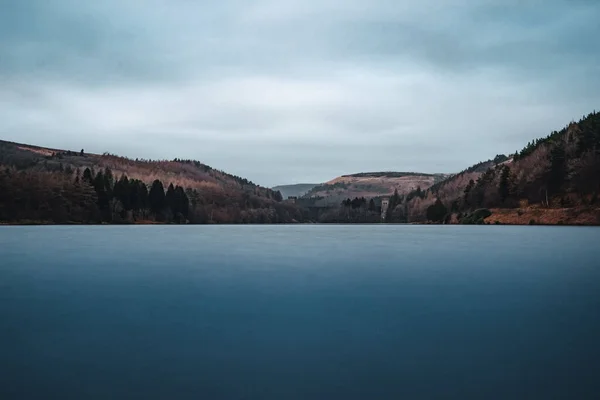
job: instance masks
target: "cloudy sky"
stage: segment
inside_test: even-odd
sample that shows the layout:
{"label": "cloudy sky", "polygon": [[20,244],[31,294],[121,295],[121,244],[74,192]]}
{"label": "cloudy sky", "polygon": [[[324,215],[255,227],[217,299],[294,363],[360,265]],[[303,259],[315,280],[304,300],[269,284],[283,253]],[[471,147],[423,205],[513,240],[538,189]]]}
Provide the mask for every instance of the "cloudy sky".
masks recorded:
{"label": "cloudy sky", "polygon": [[600,1],[594,0],[257,0],[194,1],[190,0],[0,0],[0,138],[52,147],[121,154],[135,158],[193,158],[264,185],[326,181],[340,174],[381,170],[439,172],[455,172],[481,160],[520,149],[529,139],[544,136],[600,106]]}

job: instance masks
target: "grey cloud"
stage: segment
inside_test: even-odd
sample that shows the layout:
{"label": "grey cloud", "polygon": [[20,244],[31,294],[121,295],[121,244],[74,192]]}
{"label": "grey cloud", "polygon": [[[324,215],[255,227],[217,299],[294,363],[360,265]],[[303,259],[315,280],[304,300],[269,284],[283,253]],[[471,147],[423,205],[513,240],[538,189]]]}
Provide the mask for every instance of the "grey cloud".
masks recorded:
{"label": "grey cloud", "polygon": [[225,1],[107,0],[99,3],[70,0],[0,1],[4,3],[0,15],[0,137],[51,146],[116,152],[135,157],[194,158],[265,184],[328,180],[337,174],[382,169],[452,172],[500,152],[513,152],[534,137],[541,136],[598,107],[600,100],[600,24],[600,4],[594,1],[531,1],[469,0],[401,2],[395,0]]}

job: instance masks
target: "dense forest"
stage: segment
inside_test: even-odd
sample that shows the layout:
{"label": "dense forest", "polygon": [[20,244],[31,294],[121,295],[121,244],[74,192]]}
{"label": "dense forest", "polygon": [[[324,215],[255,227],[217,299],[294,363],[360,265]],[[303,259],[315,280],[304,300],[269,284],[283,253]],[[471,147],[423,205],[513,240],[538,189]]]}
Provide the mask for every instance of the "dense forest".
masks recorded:
{"label": "dense forest", "polygon": [[82,150],[78,152],[47,149],[0,141],[0,221],[18,223],[269,223],[284,223],[304,221],[305,215],[301,209],[293,204],[283,202],[279,192],[258,186],[243,178],[215,170],[197,161],[187,160],[159,161],[133,160],[108,154],[100,155],[87,154]]}
{"label": "dense forest", "polygon": [[381,204],[379,199],[368,199],[364,197],[356,197],[353,199],[347,199],[342,202],[340,207],[331,207],[327,209],[318,216],[317,220],[322,223],[377,223],[381,222]]}

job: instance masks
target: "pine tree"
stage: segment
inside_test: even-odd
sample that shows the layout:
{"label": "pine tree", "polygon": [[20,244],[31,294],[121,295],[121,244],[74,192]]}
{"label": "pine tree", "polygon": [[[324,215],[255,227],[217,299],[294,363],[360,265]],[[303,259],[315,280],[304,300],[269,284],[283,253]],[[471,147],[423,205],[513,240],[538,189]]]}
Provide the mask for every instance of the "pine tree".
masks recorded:
{"label": "pine tree", "polygon": [[[401,204],[401,199],[397,189],[395,189],[394,194],[390,197],[389,202],[388,208],[386,213],[385,220],[387,222],[392,222],[393,212],[397,206]],[[417,189],[420,190],[420,188]]]}
{"label": "pine tree", "polygon": [[175,189],[172,183],[168,186],[168,187],[165,198],[166,204],[166,206],[170,209],[174,216],[175,215],[176,215],[178,211],[177,202],[175,191]]}
{"label": "pine tree", "polygon": [[509,180],[510,172],[510,168],[507,166],[503,166],[500,178],[499,189],[499,193],[501,202],[504,203],[508,197],[510,193]]}
{"label": "pine tree", "polygon": [[372,212],[374,212],[376,211],[376,207],[375,204],[374,199],[371,198],[369,202],[369,205],[368,210]]}
{"label": "pine tree", "polygon": [[180,215],[187,219],[189,212],[189,199],[183,188],[179,186],[176,186],[175,191],[175,196],[176,202],[175,200],[176,208],[175,213]]}
{"label": "pine tree", "polygon": [[566,174],[565,151],[564,147],[560,144],[556,144],[552,149],[549,156],[550,160],[550,168],[548,180],[548,188],[550,194],[555,194],[559,192],[564,182]]}
{"label": "pine tree", "polygon": [[443,220],[448,213],[447,209],[438,197],[432,206],[428,207],[426,214],[428,220],[435,222],[439,222]]}
{"label": "pine tree", "polygon": [[127,177],[123,174],[120,178],[115,184],[113,190],[113,195],[122,205],[124,210],[128,211],[132,209],[131,197],[130,192],[131,190],[129,181]]}
{"label": "pine tree", "polygon": [[161,181],[157,179],[153,182],[148,196],[149,206],[152,212],[156,214],[160,213],[165,209],[166,203],[164,187]]}
{"label": "pine tree", "polygon": [[114,179],[113,174],[110,168],[106,166],[104,173],[104,183],[106,192],[111,196],[112,196],[112,192],[114,185]]}
{"label": "pine tree", "polygon": [[110,216],[108,215],[110,198],[107,192],[106,193],[104,173],[101,170],[96,176],[93,182],[93,185],[97,195],[98,203],[98,208],[104,217],[108,218]]}
{"label": "pine tree", "polygon": [[93,174],[89,167],[84,170],[83,177],[83,181],[91,185],[93,184]]}
{"label": "pine tree", "polygon": [[464,190],[464,197],[463,197],[465,205],[470,205],[470,194],[475,184],[474,180],[472,178],[467,185]]}

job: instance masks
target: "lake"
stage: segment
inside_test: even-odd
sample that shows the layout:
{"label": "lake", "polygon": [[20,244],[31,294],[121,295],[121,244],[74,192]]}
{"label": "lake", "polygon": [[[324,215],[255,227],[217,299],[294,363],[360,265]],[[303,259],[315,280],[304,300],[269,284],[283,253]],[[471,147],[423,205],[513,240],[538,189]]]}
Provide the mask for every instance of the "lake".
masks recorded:
{"label": "lake", "polygon": [[598,398],[600,386],[600,229],[583,227],[289,225],[285,226],[122,226],[0,227],[0,398],[127,399],[425,399],[461,398],[511,399]]}

